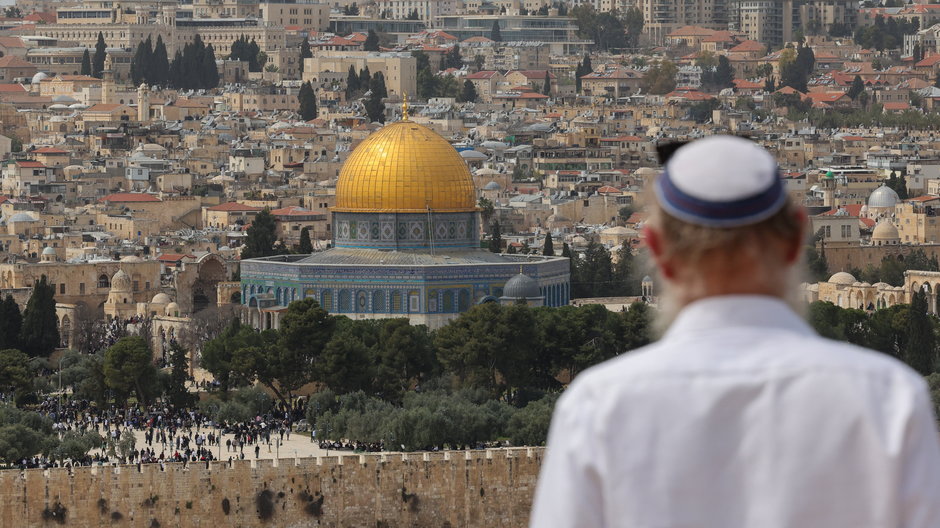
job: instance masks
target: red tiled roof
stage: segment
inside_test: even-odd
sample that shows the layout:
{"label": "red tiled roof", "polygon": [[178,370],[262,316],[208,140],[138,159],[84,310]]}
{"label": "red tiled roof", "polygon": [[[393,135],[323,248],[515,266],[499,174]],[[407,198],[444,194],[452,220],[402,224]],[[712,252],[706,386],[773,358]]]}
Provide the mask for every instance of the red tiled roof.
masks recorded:
{"label": "red tiled roof", "polygon": [[46,168],[45,165],[40,162],[36,161],[26,160],[23,160],[14,162],[20,167],[29,168]]}
{"label": "red tiled roof", "polygon": [[8,48],[26,48],[26,46],[20,38],[16,37],[0,36],[0,46]]}
{"label": "red tiled roof", "polygon": [[489,79],[499,74],[499,72],[494,70],[485,70],[481,71],[471,74],[466,75],[466,79]]}
{"label": "red tiled roof", "polygon": [[97,201],[102,202],[162,202],[159,198],[151,194],[145,193],[114,193],[103,197]]}
{"label": "red tiled roof", "polygon": [[603,186],[597,190],[598,194],[619,194],[622,192],[621,190],[611,186]]}
{"label": "red tiled roof", "polygon": [[734,79],[733,82],[735,88],[741,90],[759,90],[764,88],[763,84],[744,79]]}
{"label": "red tiled roof", "polygon": [[8,55],[0,58],[0,68],[36,68],[33,64],[29,62],[12,55]]}
{"label": "red tiled roof", "polygon": [[603,142],[639,142],[646,141],[642,138],[637,136],[615,136],[617,137],[601,138],[600,141]]}
{"label": "red tiled roof", "polygon": [[905,102],[887,102],[883,104],[883,109],[889,111],[901,111],[910,109],[909,103]]}
{"label": "red tiled roof", "polygon": [[53,147],[43,147],[33,151],[34,154],[69,154],[69,152],[65,150],[60,149]]}
{"label": "red tiled roof", "polygon": [[207,208],[207,210],[212,211],[261,211],[262,208],[252,206],[239,203],[240,202],[228,202]]}
{"label": "red tiled roof", "polygon": [[[507,76],[512,73],[517,73],[521,74],[528,79],[544,80],[547,70],[516,70],[509,72]],[[549,78],[554,79],[555,75],[549,72],[548,71]]]}
{"label": "red tiled roof", "polygon": [[26,93],[27,91],[23,85],[17,84],[0,83],[0,93]]}
{"label": "red tiled roof", "polygon": [[738,52],[755,52],[760,51],[762,52],[765,48],[765,46],[759,42],[751,40],[747,40],[733,47],[729,51],[729,53]]}

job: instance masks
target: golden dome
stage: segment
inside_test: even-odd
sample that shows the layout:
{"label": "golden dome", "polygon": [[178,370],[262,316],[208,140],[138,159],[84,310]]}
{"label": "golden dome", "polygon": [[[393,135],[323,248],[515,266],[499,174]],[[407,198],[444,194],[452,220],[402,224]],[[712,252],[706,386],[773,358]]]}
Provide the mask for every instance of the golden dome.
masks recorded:
{"label": "golden dome", "polygon": [[335,212],[426,212],[429,208],[435,212],[463,212],[476,210],[475,194],[471,174],[465,162],[454,148],[435,132],[421,125],[406,120],[390,124],[371,135],[354,150],[342,168],[337,185]]}

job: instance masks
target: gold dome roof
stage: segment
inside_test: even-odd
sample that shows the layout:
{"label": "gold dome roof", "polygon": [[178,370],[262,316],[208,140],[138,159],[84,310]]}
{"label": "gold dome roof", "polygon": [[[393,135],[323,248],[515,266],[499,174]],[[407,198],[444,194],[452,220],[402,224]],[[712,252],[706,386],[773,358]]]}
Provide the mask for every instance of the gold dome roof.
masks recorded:
{"label": "gold dome roof", "polygon": [[471,174],[464,160],[450,144],[435,132],[414,122],[406,120],[387,125],[371,135],[354,150],[343,166],[337,183],[335,212],[426,212],[429,208],[435,212],[460,212],[476,210],[475,194]]}

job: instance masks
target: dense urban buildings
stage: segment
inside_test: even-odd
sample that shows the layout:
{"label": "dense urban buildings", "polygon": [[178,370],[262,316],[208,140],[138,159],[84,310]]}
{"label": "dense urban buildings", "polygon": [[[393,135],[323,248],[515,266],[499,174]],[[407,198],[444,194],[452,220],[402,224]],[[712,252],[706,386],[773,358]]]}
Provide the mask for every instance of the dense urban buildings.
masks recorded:
{"label": "dense urban buildings", "polygon": [[[808,274],[797,295],[810,304],[811,321],[829,337],[859,341],[901,358],[909,356],[908,314],[937,315],[940,278],[940,4],[925,1],[775,0],[424,1],[420,0],[334,1],[25,0],[0,8],[0,363],[25,367],[0,380],[1,404],[66,425],[36,431],[50,440],[0,458],[5,466],[240,460],[249,434],[304,434],[300,456],[324,455],[335,445],[380,451],[541,444],[553,401],[579,371],[648,343],[661,283],[649,269],[645,235],[650,184],[659,176],[661,146],[714,134],[746,135],[776,156],[785,191],[809,214]],[[232,446],[182,445],[184,435],[139,417],[172,401],[160,420],[229,424]],[[121,430],[69,457],[53,449],[96,421],[123,422],[139,442],[120,455]],[[412,415],[440,416],[443,407],[473,414],[425,428],[408,424]],[[143,442],[152,435],[171,435],[166,448]],[[526,453],[532,475],[542,452]],[[469,433],[458,425],[487,423]]]}

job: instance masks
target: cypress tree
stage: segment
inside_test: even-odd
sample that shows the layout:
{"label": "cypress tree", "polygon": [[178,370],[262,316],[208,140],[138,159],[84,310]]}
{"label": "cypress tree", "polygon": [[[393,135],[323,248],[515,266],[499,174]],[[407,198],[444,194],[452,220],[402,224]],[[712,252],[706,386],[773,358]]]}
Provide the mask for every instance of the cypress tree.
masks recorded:
{"label": "cypress tree", "polygon": [[546,70],[543,87],[542,91],[543,95],[551,95],[551,81],[549,72]]}
{"label": "cypress tree", "polygon": [[316,118],[317,114],[316,97],[315,93],[310,82],[303,82],[298,96],[299,108],[299,113],[304,121],[308,121]]}
{"label": "cypress tree", "polygon": [[928,306],[926,294],[922,289],[914,293],[910,307],[907,328],[907,341],[904,353],[904,361],[913,369],[925,376],[934,372],[934,366],[936,355],[936,339],[933,327],[928,314]]}
{"label": "cypress tree", "polygon": [[[81,75],[91,76],[92,74],[91,62],[89,50],[86,48],[84,51],[80,71]],[[132,68],[133,70],[133,63]]]}
{"label": "cypress tree", "polygon": [[276,235],[276,220],[271,213],[269,208],[265,208],[254,219],[248,230],[244,248],[241,253],[241,259],[270,256],[275,254],[274,244],[277,240]]}
{"label": "cypress tree", "polygon": [[358,78],[359,80],[359,85],[361,89],[367,89],[370,87],[371,79],[370,71],[367,65],[360,71]]}
{"label": "cypress tree", "polygon": [[359,78],[355,71],[355,68],[350,64],[347,77],[346,95],[347,100],[352,99],[355,94],[360,91],[360,83]]}
{"label": "cypress tree", "polygon": [[102,32],[99,32],[97,39],[92,65],[92,71],[94,76],[98,78],[102,77],[102,72],[104,68],[106,57],[106,44]]}
{"label": "cypress tree", "polygon": [[44,274],[35,285],[24,312],[20,337],[21,350],[31,357],[48,356],[59,343],[59,336],[54,295],[54,286],[47,284],[47,280]]}
{"label": "cypress tree", "polygon": [[219,76],[213,47],[211,44],[202,49],[200,62],[202,66],[201,71],[202,88],[207,89],[212,89],[217,87],[219,83]]}
{"label": "cypress tree", "polygon": [[502,244],[501,229],[498,220],[494,220],[493,224],[491,226],[489,248],[490,251],[494,253],[500,253]]}
{"label": "cypress tree", "polygon": [[182,83],[182,64],[183,60],[181,51],[178,49],[175,53],[174,58],[169,68],[169,84],[175,88],[180,88]]}
{"label": "cypress tree", "polygon": [[130,66],[130,74],[132,82],[136,87],[146,81],[146,74],[145,55],[144,51],[145,41],[139,42]]}
{"label": "cypress tree", "polygon": [[19,349],[19,341],[22,325],[22,316],[18,305],[11,295],[8,294],[0,303],[0,350],[13,349]]}
{"label": "cypress tree", "polygon": [[367,37],[363,45],[363,50],[368,51],[379,51],[379,40],[378,36],[374,30],[370,29],[368,31]]}
{"label": "cypress tree", "polygon": [[158,36],[152,55],[152,72],[151,84],[155,84],[163,86],[169,84],[169,63],[167,50],[165,44],[162,39],[162,36]]}
{"label": "cypress tree", "polygon": [[550,232],[546,236],[543,246],[543,256],[554,256],[553,240]]}
{"label": "cypress tree", "polygon": [[475,86],[472,81],[468,79],[464,81],[463,90],[461,96],[461,102],[476,102],[477,96]]}
{"label": "cypress tree", "polygon": [[491,31],[490,39],[495,42],[501,42],[502,40],[500,30],[499,21],[494,19],[493,25]]}
{"label": "cypress tree", "polygon": [[309,227],[304,227],[301,231],[299,249],[299,253],[304,254],[309,254],[313,252],[313,248],[309,232]]}

